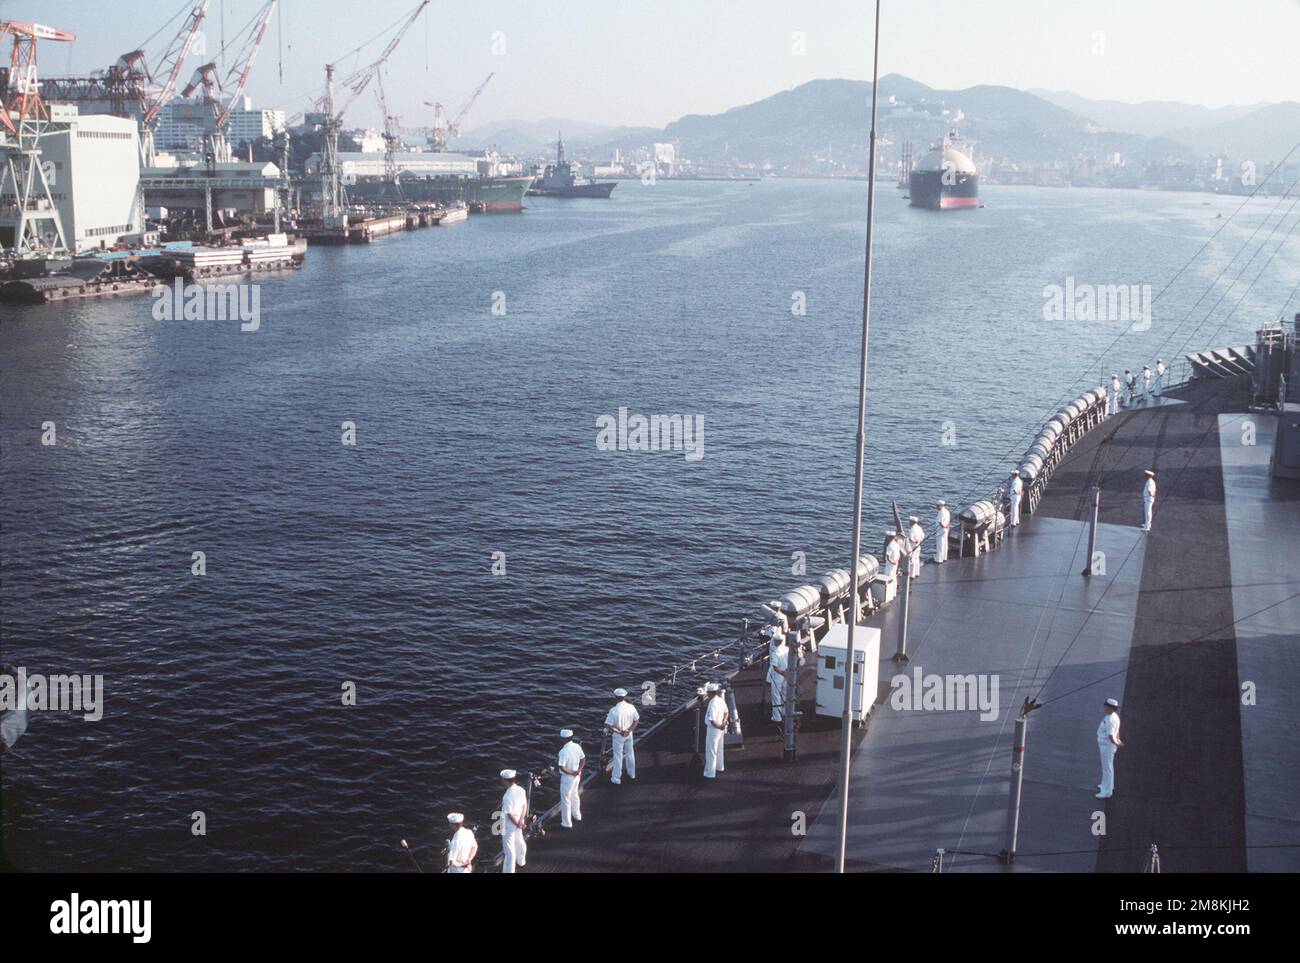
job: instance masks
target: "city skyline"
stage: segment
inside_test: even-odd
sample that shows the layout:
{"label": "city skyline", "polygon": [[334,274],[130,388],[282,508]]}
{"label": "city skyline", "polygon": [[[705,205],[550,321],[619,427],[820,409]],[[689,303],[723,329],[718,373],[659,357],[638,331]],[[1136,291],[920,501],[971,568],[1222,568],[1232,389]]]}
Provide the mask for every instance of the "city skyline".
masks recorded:
{"label": "city skyline", "polygon": [[[695,6],[671,0],[654,10],[616,8],[567,22],[527,4],[497,1],[462,10],[434,1],[420,16],[390,61],[384,77],[391,111],[408,127],[431,125],[434,111],[423,102],[438,100],[454,111],[490,71],[494,78],[466,122],[466,129],[506,120],[572,119],[595,124],[660,127],[685,115],[720,113],[822,77],[870,79],[870,5],[830,0],[811,10],[791,10],[779,2],[716,0]],[[1258,0],[1232,5],[1212,0],[1184,3],[1152,0],[1134,6],[1107,0],[1085,10],[1033,4],[1027,0],[931,0],[883,6],[880,74],[899,73],[938,89],[960,89],[981,84],[1068,91],[1092,99],[1127,102],[1176,101],[1213,107],[1300,100],[1300,86],[1288,70],[1287,41],[1300,27],[1300,1]],[[338,15],[346,3],[282,0],[250,78],[248,92],[256,106],[301,111],[322,88],[324,62],[333,57],[341,76],[378,54],[388,31],[415,7],[413,0],[377,0],[367,6],[366,31]],[[177,17],[145,47],[155,51],[178,22],[183,5],[169,0],[122,0],[111,7],[46,0],[39,7],[4,0],[0,17],[36,20],[77,34],[76,43],[41,46],[43,75],[84,74],[107,64]],[[238,48],[240,32],[262,5],[261,0],[211,0],[205,30],[206,59],[219,59],[223,34],[227,47]],[[344,117],[348,126],[377,126],[380,118],[373,90],[366,90]]]}

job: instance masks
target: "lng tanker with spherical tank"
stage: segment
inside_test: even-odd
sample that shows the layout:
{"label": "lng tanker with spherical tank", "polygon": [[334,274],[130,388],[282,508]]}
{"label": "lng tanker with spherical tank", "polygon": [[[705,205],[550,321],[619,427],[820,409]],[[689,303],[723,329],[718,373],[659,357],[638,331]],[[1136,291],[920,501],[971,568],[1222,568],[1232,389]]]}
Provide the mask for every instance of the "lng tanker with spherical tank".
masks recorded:
{"label": "lng tanker with spherical tank", "polygon": [[956,132],[952,132],[917,161],[910,174],[909,189],[911,206],[941,210],[979,207],[978,193],[979,173],[969,154],[974,144],[957,138]]}

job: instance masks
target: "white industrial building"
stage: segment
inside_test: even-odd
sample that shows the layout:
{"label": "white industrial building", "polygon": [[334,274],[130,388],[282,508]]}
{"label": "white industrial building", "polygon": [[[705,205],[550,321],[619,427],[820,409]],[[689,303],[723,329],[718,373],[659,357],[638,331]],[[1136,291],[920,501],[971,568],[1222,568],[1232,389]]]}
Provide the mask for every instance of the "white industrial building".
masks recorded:
{"label": "white industrial building", "polygon": [[[55,104],[50,106],[52,126],[40,142],[41,158],[68,247],[77,252],[114,245],[121,240],[144,230],[144,212],[140,181],[140,147],[136,120],[101,114],[80,115],[75,105]],[[14,223],[0,212],[0,245],[9,250],[13,245]],[[0,198],[0,209],[16,204],[9,189]]]}

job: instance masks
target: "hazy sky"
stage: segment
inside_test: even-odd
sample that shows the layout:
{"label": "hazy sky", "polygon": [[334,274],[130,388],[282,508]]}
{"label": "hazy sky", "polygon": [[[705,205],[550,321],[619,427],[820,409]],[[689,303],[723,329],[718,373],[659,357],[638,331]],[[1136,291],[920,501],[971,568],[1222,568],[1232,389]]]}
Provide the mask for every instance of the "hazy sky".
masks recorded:
{"label": "hazy sky", "polygon": [[[819,77],[870,78],[870,3],[865,0],[607,0],[603,3],[532,0],[433,0],[391,60],[385,82],[392,108],[409,127],[433,122],[424,99],[456,108],[491,70],[497,74],[465,123],[466,129],[495,119],[564,117],[615,124],[660,126],[686,113],[716,113]],[[1214,105],[1300,99],[1300,0],[883,0],[881,74],[899,72],[935,87],[958,88],[981,83],[1069,90],[1085,96],[1126,101],[1175,100]],[[248,87],[258,105],[300,109],[323,82],[323,63],[342,56],[415,8],[415,0],[281,0],[282,21],[272,26]],[[44,43],[40,59],[43,73],[88,72],[141,43],[185,5],[180,0],[0,0],[0,17],[37,21],[78,34],[75,44]],[[227,44],[261,6],[261,0],[211,0],[208,16],[209,57],[221,44],[223,12]],[[380,113],[369,90],[344,120],[354,124],[376,124]],[[339,62],[344,73],[377,55],[383,41]]]}

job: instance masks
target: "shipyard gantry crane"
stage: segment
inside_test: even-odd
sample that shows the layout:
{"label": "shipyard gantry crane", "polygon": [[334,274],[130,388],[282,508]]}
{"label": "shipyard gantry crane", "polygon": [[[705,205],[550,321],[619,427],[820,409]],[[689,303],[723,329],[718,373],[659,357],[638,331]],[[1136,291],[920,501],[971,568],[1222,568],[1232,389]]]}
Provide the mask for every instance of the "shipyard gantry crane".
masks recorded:
{"label": "shipyard gantry crane", "polygon": [[[210,0],[186,0],[179,10],[151,36],[137,47],[123,54],[108,68],[93,73],[88,77],[58,77],[42,81],[47,101],[72,103],[80,106],[85,113],[104,113],[137,119],[139,127],[142,166],[153,166],[155,161],[154,138],[162,110],[174,98],[185,61],[197,49]],[[179,18],[180,27],[161,50],[151,56],[148,47]]]}
{"label": "shipyard gantry crane", "polygon": [[52,197],[46,172],[41,162],[41,141],[51,126],[49,111],[41,96],[37,68],[37,40],[70,42],[76,39],[74,34],[32,22],[0,21],[0,35],[14,38],[11,59],[0,88],[0,151],[3,155],[3,167],[0,171],[0,198],[11,197],[0,209],[0,251],[8,250],[20,258],[63,253],[69,250],[60,215]]}
{"label": "shipyard gantry crane", "polygon": [[434,151],[445,151],[448,140],[460,136],[462,122],[495,74],[491,72],[482,82],[459,109],[453,119],[448,120],[441,102],[423,102],[427,106],[435,107],[434,127],[430,128],[430,144]]}
{"label": "shipyard gantry crane", "polygon": [[338,141],[342,118],[347,109],[363,92],[394,51],[415,20],[428,4],[429,0],[422,0],[408,17],[398,27],[377,59],[344,78],[339,84],[349,92],[340,105],[335,102],[334,64],[325,64],[326,84],[324,94],[315,104],[315,109],[305,115],[305,121],[319,128],[322,134],[320,171],[321,183],[320,217],[322,226],[332,228],[342,226],[344,222],[343,208],[345,201],[338,158]]}
{"label": "shipyard gantry crane", "polygon": [[382,138],[384,145],[384,181],[400,190],[400,186],[396,152],[401,142],[400,117],[390,114],[383,85],[382,69],[375,74],[376,98],[380,107],[382,119]]}
{"label": "shipyard gantry crane", "polygon": [[278,0],[268,0],[253,18],[236,55],[223,80],[216,61],[208,62],[197,68],[189,82],[181,91],[181,96],[188,98],[198,92],[204,109],[204,154],[210,167],[231,161],[230,145],[225,136],[225,129],[231,115],[241,100],[256,57],[278,4]]}

